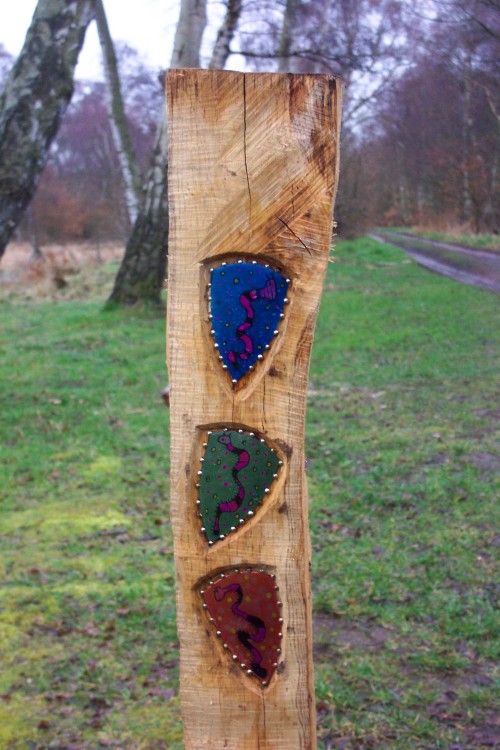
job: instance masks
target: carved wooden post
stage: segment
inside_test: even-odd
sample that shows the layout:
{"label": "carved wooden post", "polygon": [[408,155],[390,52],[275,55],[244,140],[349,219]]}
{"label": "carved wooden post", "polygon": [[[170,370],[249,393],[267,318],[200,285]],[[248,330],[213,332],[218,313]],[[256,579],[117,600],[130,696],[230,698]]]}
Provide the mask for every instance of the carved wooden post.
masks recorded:
{"label": "carved wooden post", "polygon": [[310,598],[310,549],[303,441],[307,378],[312,337],[329,250],[337,175],[341,93],[338,79],[324,75],[245,74],[219,71],[173,70],[168,75],[170,243],[169,248],[168,353],[171,390],[171,514],[175,545],[178,629],[181,649],[181,698],[186,750],[313,750],[316,746]]}

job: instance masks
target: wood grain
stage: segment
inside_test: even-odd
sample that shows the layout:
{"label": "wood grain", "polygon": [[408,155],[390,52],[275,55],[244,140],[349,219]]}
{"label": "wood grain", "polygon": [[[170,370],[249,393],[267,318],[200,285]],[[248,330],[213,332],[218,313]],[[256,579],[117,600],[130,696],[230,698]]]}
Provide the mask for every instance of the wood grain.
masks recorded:
{"label": "wood grain", "polygon": [[[312,654],[308,504],[304,465],[304,415],[310,351],[331,238],[332,214],[337,179],[341,92],[338,79],[324,75],[245,74],[217,71],[171,70],[167,78],[169,137],[169,258],[168,359],[171,393],[171,512],[176,570],[178,628],[181,653],[181,698],[186,750],[313,750],[316,746]],[[265,260],[290,276],[289,302],[279,335],[263,362],[234,388],[218,361],[210,334],[207,288],[210,264],[241,259]],[[206,430],[218,427],[235,427],[257,432],[276,448],[284,463],[280,477],[254,519],[210,549],[201,533],[196,510],[196,475]],[[261,568],[276,575],[284,620],[282,662],[267,689],[230,662],[203,610],[199,591],[206,579],[220,571],[245,565]]]}

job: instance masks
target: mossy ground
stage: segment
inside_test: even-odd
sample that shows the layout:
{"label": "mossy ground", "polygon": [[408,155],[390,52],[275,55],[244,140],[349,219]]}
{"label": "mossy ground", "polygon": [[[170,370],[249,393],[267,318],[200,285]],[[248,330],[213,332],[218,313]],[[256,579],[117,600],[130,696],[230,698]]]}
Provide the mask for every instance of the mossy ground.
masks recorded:
{"label": "mossy ground", "polygon": [[[336,264],[330,267],[318,323],[311,369],[306,448],[311,506],[317,690],[320,748],[418,750],[494,747],[495,735],[495,553],[499,543],[495,520],[498,484],[500,326],[498,296],[427,273],[396,249],[367,240],[338,244]],[[168,513],[168,411],[158,395],[165,385],[163,317],[154,311],[102,310],[105,286],[93,287],[87,270],[85,286],[78,295],[78,274],[49,302],[11,293],[2,300],[2,497],[0,531],[0,746],[1,750],[122,748],[126,750],[181,750],[182,738],[177,690],[178,674],[171,536]],[[109,285],[116,266],[98,270],[99,279]]]}

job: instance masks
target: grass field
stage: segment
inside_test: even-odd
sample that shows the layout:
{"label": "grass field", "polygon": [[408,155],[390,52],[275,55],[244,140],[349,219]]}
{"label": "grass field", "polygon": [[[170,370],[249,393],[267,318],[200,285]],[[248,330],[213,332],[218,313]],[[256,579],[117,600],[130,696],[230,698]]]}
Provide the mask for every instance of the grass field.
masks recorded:
{"label": "grass field", "polygon": [[[499,490],[500,352],[500,307],[495,296],[422,271],[399,250],[368,240],[339,244],[326,284],[311,365],[306,447],[311,506],[317,695],[320,749],[468,750],[500,746],[494,690],[498,623],[496,616],[495,561],[500,539],[495,520]],[[2,390],[2,498],[0,522],[0,749],[10,750],[181,749],[173,565],[168,509],[168,412],[158,395],[167,381],[164,366],[164,320],[158,313],[132,310],[103,311],[102,304],[116,265],[78,273],[47,302],[17,289],[4,294],[1,302]]]}

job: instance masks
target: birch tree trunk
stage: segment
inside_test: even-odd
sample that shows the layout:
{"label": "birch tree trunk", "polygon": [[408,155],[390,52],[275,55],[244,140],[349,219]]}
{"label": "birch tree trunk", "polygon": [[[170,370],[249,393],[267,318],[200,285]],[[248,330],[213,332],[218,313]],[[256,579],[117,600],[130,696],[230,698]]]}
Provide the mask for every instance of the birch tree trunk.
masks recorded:
{"label": "birch tree trunk", "polygon": [[201,43],[207,20],[206,7],[206,0],[182,0],[181,4],[180,13],[175,35],[173,52],[170,67],[196,68],[200,68],[200,53]]}
{"label": "birch tree trunk", "polygon": [[225,17],[218,33],[208,68],[223,70],[230,54],[230,45],[235,33],[242,10],[242,0],[228,0],[227,4]]}
{"label": "birch tree trunk", "polygon": [[107,99],[109,116],[112,134],[125,186],[125,198],[130,227],[134,224],[138,213],[142,190],[142,178],[130,135],[125,112],[115,51],[108,25],[104,7],[102,0],[95,0],[96,23],[103,60],[107,89]]}
{"label": "birch tree trunk", "polygon": [[[135,223],[127,244],[124,256],[108,302],[132,305],[140,301],[159,305],[163,280],[166,266],[168,234],[167,190],[167,125],[165,108],[163,108],[155,140],[151,162],[145,185],[143,200]],[[200,67],[199,55],[202,37],[206,23],[206,0],[182,0],[171,63],[171,67]]]}
{"label": "birch tree trunk", "polygon": [[290,52],[291,52],[295,22],[296,0],[286,0],[283,22],[279,43],[278,54],[278,72],[290,72]]}
{"label": "birch tree trunk", "polygon": [[150,167],[146,179],[144,197],[130,236],[128,240],[124,257],[115,280],[114,287],[108,302],[114,303],[132,305],[140,301],[156,304],[160,304],[160,297],[166,266],[168,226],[167,201],[167,137],[166,114],[162,111],[161,119],[156,133]]}
{"label": "birch tree trunk", "polygon": [[59,124],[72,96],[74,71],[88,25],[94,17],[95,0],[39,0],[22,50],[10,74],[5,89],[0,98],[0,258],[3,253],[34,193],[47,159],[50,146],[58,130]]}

